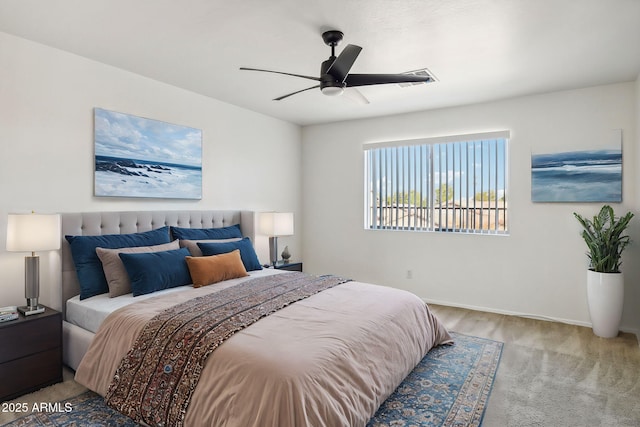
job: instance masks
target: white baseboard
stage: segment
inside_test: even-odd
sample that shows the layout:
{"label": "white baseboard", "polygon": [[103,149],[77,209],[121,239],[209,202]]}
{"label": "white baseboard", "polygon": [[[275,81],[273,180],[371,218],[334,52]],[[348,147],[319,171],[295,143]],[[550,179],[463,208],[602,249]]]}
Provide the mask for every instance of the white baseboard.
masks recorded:
{"label": "white baseboard", "polygon": [[[421,298],[428,304],[432,304],[466,309],[485,312],[521,317],[539,320],[556,322],[592,328],[592,324],[589,322],[584,322],[568,319],[559,318],[528,313],[517,312],[477,306],[454,303],[446,301],[442,301],[433,299]],[[622,327],[620,331],[635,334],[639,346],[640,348],[640,330],[635,328],[628,328]]]}

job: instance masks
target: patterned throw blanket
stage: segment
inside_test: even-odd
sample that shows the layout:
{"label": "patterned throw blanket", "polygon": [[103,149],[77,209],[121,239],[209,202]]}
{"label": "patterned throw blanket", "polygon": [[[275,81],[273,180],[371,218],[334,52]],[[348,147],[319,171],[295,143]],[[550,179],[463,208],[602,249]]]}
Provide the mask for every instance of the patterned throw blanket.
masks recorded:
{"label": "patterned throw blanket", "polygon": [[108,405],[139,422],[143,422],[153,426],[182,426],[188,406],[207,358],[216,348],[235,333],[264,317],[290,304],[332,287],[350,281],[336,276],[313,276],[295,272],[257,278],[215,293],[193,299],[164,310],[148,322],[138,337],[134,345],[120,363],[105,398]]}

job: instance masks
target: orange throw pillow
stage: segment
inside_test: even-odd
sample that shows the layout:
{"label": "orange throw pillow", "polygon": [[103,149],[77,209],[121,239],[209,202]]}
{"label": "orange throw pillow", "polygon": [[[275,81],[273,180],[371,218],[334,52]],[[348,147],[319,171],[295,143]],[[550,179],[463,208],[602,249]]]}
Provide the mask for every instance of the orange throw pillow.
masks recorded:
{"label": "orange throw pillow", "polygon": [[242,262],[240,251],[238,249],[225,254],[200,257],[195,257],[187,256],[186,260],[193,283],[195,289],[196,288],[230,279],[249,276]]}

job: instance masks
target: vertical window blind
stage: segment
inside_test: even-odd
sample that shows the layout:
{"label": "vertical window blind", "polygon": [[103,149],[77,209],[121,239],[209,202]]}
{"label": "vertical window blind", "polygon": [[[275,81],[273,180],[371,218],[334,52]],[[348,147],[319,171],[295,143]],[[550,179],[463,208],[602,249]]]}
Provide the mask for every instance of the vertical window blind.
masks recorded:
{"label": "vertical window blind", "polygon": [[364,144],[365,170],[365,229],[456,232],[487,234],[504,234],[508,233],[507,222],[507,150],[509,131],[404,141]]}

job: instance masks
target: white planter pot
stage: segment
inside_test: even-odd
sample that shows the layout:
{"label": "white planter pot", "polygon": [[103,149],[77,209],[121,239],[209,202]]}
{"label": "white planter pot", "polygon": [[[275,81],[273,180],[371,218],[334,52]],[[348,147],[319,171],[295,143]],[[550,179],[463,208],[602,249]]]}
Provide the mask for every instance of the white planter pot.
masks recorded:
{"label": "white planter pot", "polygon": [[622,273],[601,273],[588,270],[587,275],[587,284],[588,304],[590,316],[592,323],[593,332],[598,336],[606,338],[617,337],[622,316],[624,297],[624,278]]}

